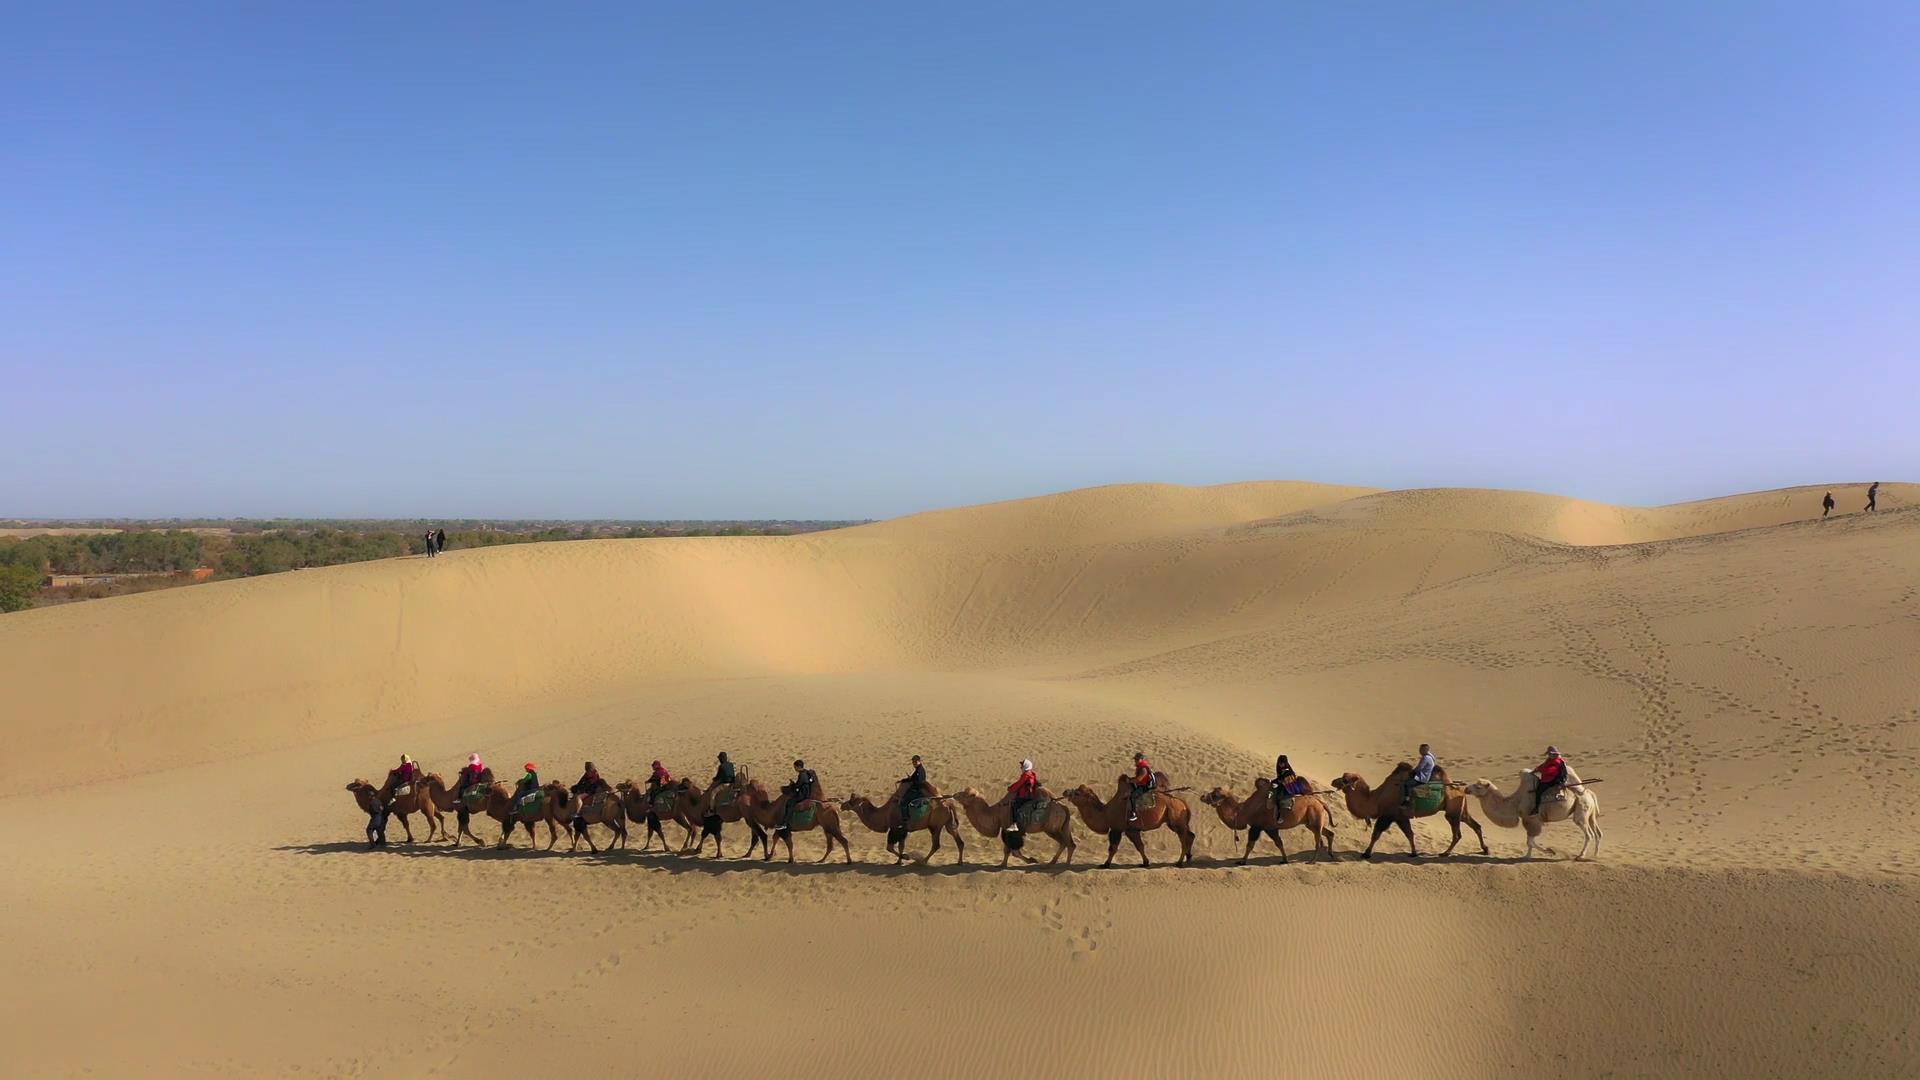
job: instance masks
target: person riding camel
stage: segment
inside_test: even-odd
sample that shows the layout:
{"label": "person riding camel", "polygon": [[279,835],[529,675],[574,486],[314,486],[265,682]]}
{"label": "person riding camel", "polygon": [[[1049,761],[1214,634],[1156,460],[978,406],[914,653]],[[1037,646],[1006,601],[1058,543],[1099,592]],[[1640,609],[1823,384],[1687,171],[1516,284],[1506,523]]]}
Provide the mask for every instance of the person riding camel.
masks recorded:
{"label": "person riding camel", "polygon": [[795,813],[802,805],[812,800],[818,784],[817,776],[814,771],[806,767],[804,760],[796,759],[794,763],[795,777],[791,783],[782,787],[782,794],[787,797],[785,818],[779,827],[779,831],[786,832]]}
{"label": "person riding camel", "polygon": [[1135,773],[1131,780],[1132,794],[1128,801],[1128,823],[1137,821],[1138,807],[1143,798],[1154,790],[1156,782],[1152,767],[1144,752],[1136,751],[1134,758]]}
{"label": "person riding camel", "polygon": [[419,777],[418,767],[408,755],[402,753],[400,763],[390,774],[390,793],[388,801],[389,807],[393,800],[409,790]]}
{"label": "person riding camel", "polygon": [[572,794],[580,796],[573,817],[576,821],[582,818],[589,800],[602,793],[613,790],[598,772],[593,762],[589,761],[584,763],[584,770],[581,779],[569,789]]}
{"label": "person riding camel", "polygon": [[1037,797],[1039,784],[1032,760],[1022,760],[1020,764],[1021,771],[1019,777],[1007,790],[1012,799],[1011,822],[1006,831],[1020,833],[1019,817],[1023,808]]}
{"label": "person riding camel", "polygon": [[647,788],[649,801],[655,798],[664,787],[672,782],[672,776],[659,760],[654,760],[651,766],[651,773],[647,782]]}
{"label": "person riding camel", "polygon": [[737,781],[736,769],[726,752],[719,752],[717,760],[717,766],[712,781],[712,787],[733,786]]}
{"label": "person riding camel", "polygon": [[919,755],[913,755],[911,759],[912,769],[911,773],[897,782],[899,789],[897,807],[899,820],[903,823],[907,820],[909,806],[917,799],[925,799],[928,795],[928,779],[926,770]]}
{"label": "person riding camel", "polygon": [[541,786],[535,763],[528,762],[523,765],[524,774],[516,786],[513,797],[513,802],[516,807],[527,797],[538,791]]}
{"label": "person riding camel", "polygon": [[1535,797],[1531,816],[1538,815],[1549,793],[1557,794],[1558,790],[1565,785],[1567,778],[1567,765],[1555,747],[1550,745],[1546,748],[1544,761],[1532,771],[1536,781]]}
{"label": "person riding camel", "polygon": [[1298,776],[1291,766],[1287,756],[1283,754],[1276,759],[1275,773],[1270,796],[1277,805],[1287,802],[1293,794],[1290,785]]}
{"label": "person riding camel", "polygon": [[1430,782],[1437,763],[1428,744],[1422,743],[1419,747],[1419,759],[1411,774],[1403,781],[1402,806],[1411,806],[1415,789],[1420,786]]}
{"label": "person riding camel", "polygon": [[460,770],[456,780],[456,794],[463,799],[468,788],[481,783],[487,770],[479,754],[475,752],[470,754],[467,764]]}

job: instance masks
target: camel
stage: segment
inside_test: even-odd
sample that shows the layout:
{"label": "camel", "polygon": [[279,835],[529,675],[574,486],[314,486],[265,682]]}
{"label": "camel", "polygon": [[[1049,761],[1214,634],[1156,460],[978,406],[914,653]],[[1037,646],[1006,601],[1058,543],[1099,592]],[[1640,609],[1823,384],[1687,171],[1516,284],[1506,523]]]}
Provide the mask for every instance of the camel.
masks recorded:
{"label": "camel", "polygon": [[604,791],[592,796],[571,795],[561,814],[568,821],[571,834],[569,852],[576,851],[579,840],[585,838],[591,850],[597,853],[589,828],[596,824],[606,826],[614,835],[610,848],[616,844],[624,850],[627,841],[626,808],[616,792]]}
{"label": "camel", "polygon": [[704,793],[697,783],[688,778],[662,785],[658,799],[650,799],[645,785],[628,780],[615,785],[630,819],[645,824],[646,834],[641,852],[649,851],[655,837],[659,838],[663,852],[670,850],[663,831],[661,809],[666,808],[665,819],[680,825],[686,831],[681,850],[682,855],[692,848],[697,833]]}
{"label": "camel", "polygon": [[1323,850],[1329,859],[1334,858],[1332,816],[1318,796],[1307,794],[1293,796],[1291,807],[1283,816],[1271,797],[1272,781],[1264,777],[1256,780],[1254,792],[1249,799],[1241,801],[1229,790],[1217,787],[1202,797],[1201,801],[1214,808],[1223,823],[1236,833],[1242,829],[1248,830],[1246,849],[1238,863],[1245,866],[1261,835],[1267,836],[1280,848],[1282,865],[1289,861],[1280,831],[1306,824],[1313,839],[1316,853]]}
{"label": "camel", "polygon": [[[472,812],[452,789],[448,788],[441,776],[436,773],[427,773],[420,779],[420,786],[426,793],[429,800],[442,815],[453,813],[456,817],[458,832],[450,838],[457,848],[462,836],[473,839],[477,846],[483,842],[470,831],[469,825]],[[493,780],[491,768],[482,772],[481,786],[491,784]],[[442,838],[448,838],[442,821]]]}
{"label": "camel", "polygon": [[[794,860],[792,831],[809,831],[816,828],[823,830],[827,843],[821,862],[828,861],[836,841],[841,847],[847,863],[851,863],[850,846],[840,828],[838,811],[833,805],[819,798],[817,784],[811,798],[805,801],[811,807],[803,808],[799,817],[789,824],[788,813],[789,796],[783,792],[778,798],[769,799],[765,790],[758,782],[749,782],[741,787],[739,800],[750,819],[786,844],[790,865]],[[771,860],[771,843],[769,839],[765,858]]]}
{"label": "camel", "polygon": [[908,836],[914,831],[929,831],[933,845],[923,862],[930,862],[941,846],[942,831],[952,836],[957,850],[957,862],[964,864],[964,840],[957,826],[958,815],[947,799],[929,798],[926,815],[914,821],[902,823],[901,808],[895,800],[876,807],[869,799],[854,793],[840,803],[840,808],[853,813],[870,830],[886,834],[888,851],[900,862],[909,858],[906,848]]}
{"label": "camel", "polygon": [[1524,827],[1527,838],[1526,858],[1533,858],[1537,839],[1546,823],[1569,820],[1582,832],[1583,842],[1575,861],[1584,859],[1590,843],[1597,859],[1603,832],[1599,826],[1597,797],[1569,768],[1566,784],[1541,806],[1538,814],[1523,814],[1521,809],[1532,805],[1537,778],[1531,771],[1522,773],[1519,788],[1512,794],[1502,794],[1484,777],[1466,785],[1466,793],[1476,798],[1492,824],[1505,828]]}
{"label": "camel", "polygon": [[549,830],[549,842],[545,850],[551,850],[557,842],[558,831],[565,822],[562,813],[572,794],[559,781],[550,781],[539,789],[545,797],[536,808],[519,806],[511,790],[503,783],[496,783],[487,788],[486,813],[503,826],[503,833],[497,847],[506,848],[517,824],[525,826],[531,844],[536,845],[535,824],[545,820]]}
{"label": "camel", "polygon": [[1343,792],[1349,813],[1356,817],[1374,819],[1371,837],[1362,858],[1370,860],[1375,845],[1388,828],[1397,825],[1406,837],[1413,857],[1420,857],[1410,823],[1412,818],[1429,816],[1442,811],[1452,830],[1452,840],[1441,857],[1450,855],[1461,839],[1461,821],[1471,827],[1479,841],[1484,855],[1489,853],[1480,824],[1472,818],[1464,793],[1449,784],[1445,770],[1435,768],[1431,781],[1439,785],[1442,796],[1438,803],[1426,804],[1418,798],[1413,806],[1402,805],[1402,782],[1412,775],[1412,765],[1403,761],[1398,764],[1377,789],[1370,788],[1362,777],[1349,771],[1333,782],[1333,787]]}
{"label": "camel", "polygon": [[356,778],[344,787],[351,792],[359,809],[369,815],[365,830],[369,848],[385,845],[386,810],[375,787],[362,779]]}
{"label": "camel", "polygon": [[444,832],[444,828],[437,810],[417,783],[405,794],[394,798],[395,778],[390,772],[385,782],[377,788],[363,779],[357,778],[345,788],[355,793],[356,803],[372,817],[377,816],[381,819],[371,831],[368,839],[376,845],[384,845],[386,819],[391,816],[398,816],[406,833],[407,842],[413,843],[409,819],[410,814],[420,813],[427,818],[429,832],[428,841],[434,840],[436,831]]}
{"label": "camel", "polygon": [[728,822],[745,821],[750,833],[749,847],[746,854],[749,858],[756,846],[765,846],[768,842],[768,833],[746,815],[740,796],[740,786],[736,784],[716,784],[707,790],[701,801],[699,812],[701,831],[691,854],[698,856],[703,850],[705,839],[710,835],[716,842],[716,856],[723,856],[723,825]]}
{"label": "camel", "polygon": [[1044,787],[1038,793],[1040,799],[1047,800],[1044,810],[1038,818],[1018,831],[1007,832],[1012,822],[1012,796],[1003,797],[998,803],[991,804],[975,789],[967,788],[953,796],[974,828],[982,835],[1000,837],[1003,842],[1003,867],[1007,866],[1010,858],[1017,855],[1030,865],[1038,861],[1022,851],[1025,836],[1030,832],[1040,832],[1054,840],[1057,848],[1047,865],[1056,864],[1064,851],[1070,866],[1076,846],[1072,830],[1072,809]]}
{"label": "camel", "polygon": [[1117,791],[1111,800],[1103,801],[1089,786],[1081,785],[1066,793],[1065,797],[1080,813],[1086,825],[1094,831],[1108,833],[1109,853],[1103,868],[1111,868],[1121,837],[1126,837],[1140,854],[1143,868],[1151,865],[1144,847],[1142,833],[1164,827],[1170,828],[1180,839],[1181,853],[1175,865],[1190,864],[1194,834],[1191,828],[1191,811],[1185,802],[1162,790],[1154,790],[1150,804],[1140,807],[1135,820],[1128,820],[1129,801],[1134,795],[1131,775],[1121,775]]}

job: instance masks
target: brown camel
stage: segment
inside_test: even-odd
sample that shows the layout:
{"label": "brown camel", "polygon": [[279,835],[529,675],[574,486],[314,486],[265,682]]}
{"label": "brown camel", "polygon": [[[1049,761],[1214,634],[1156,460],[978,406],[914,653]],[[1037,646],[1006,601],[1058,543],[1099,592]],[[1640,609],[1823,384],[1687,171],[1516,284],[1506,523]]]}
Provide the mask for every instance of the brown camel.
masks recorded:
{"label": "brown camel", "polygon": [[663,821],[670,821],[681,826],[685,833],[680,851],[683,855],[692,848],[698,830],[704,793],[698,784],[690,779],[681,779],[662,786],[657,796],[649,798],[646,785],[631,780],[623,781],[615,787],[631,821],[645,824],[646,832],[641,851],[650,851],[654,838],[658,837],[663,852],[670,850],[663,831]]}
{"label": "brown camel", "polygon": [[[385,781],[378,788],[358,778],[347,789],[354,790],[354,785],[361,785],[373,801],[376,809],[384,808],[386,816],[397,816],[401,821],[409,843],[413,842],[409,818],[414,813],[421,813],[428,820],[429,842],[435,839],[436,833],[445,831],[439,814],[418,783],[409,786],[405,793],[395,796],[397,777],[390,771]],[[385,819],[378,830],[381,845],[385,843]],[[356,803],[363,803],[360,795],[356,791]]]}
{"label": "brown camel", "polygon": [[708,789],[702,798],[699,810],[701,831],[691,854],[698,856],[703,851],[705,839],[710,836],[715,840],[716,856],[723,856],[723,827],[725,823],[744,821],[750,832],[749,848],[745,856],[750,857],[756,846],[764,847],[768,841],[768,833],[746,814],[740,795],[741,787],[737,784],[718,784]]}
{"label": "brown camel", "polygon": [[586,839],[591,851],[598,852],[590,833],[590,827],[597,824],[607,827],[614,835],[610,848],[616,845],[624,850],[627,841],[626,810],[618,793],[603,791],[597,794],[584,796],[572,794],[562,810],[562,815],[568,822],[571,835],[569,851],[576,851],[579,839]]}
{"label": "brown camel", "polygon": [[925,815],[903,824],[900,805],[894,799],[878,807],[868,799],[855,793],[840,803],[840,809],[852,812],[870,830],[886,834],[888,851],[896,856],[897,863],[909,857],[906,847],[908,837],[912,831],[929,831],[932,840],[931,848],[923,862],[930,862],[941,846],[942,831],[952,836],[957,850],[957,863],[964,863],[964,841],[957,826],[958,814],[947,799],[930,797]]}
{"label": "brown camel", "polygon": [[[457,793],[448,788],[440,774],[428,772],[420,781],[420,785],[429,800],[442,815],[453,813],[456,817],[458,832],[449,838],[457,848],[462,836],[473,839],[477,846],[483,842],[470,831],[469,825],[472,811],[459,797]],[[491,784],[493,777],[489,768],[483,771],[481,785]],[[442,821],[442,838],[448,838]],[[481,808],[485,805],[482,799]]]}
{"label": "brown camel", "polygon": [[1464,791],[1449,784],[1445,769],[1434,769],[1428,791],[1439,791],[1438,798],[1416,797],[1411,806],[1402,803],[1403,782],[1412,775],[1412,764],[1403,761],[1398,764],[1377,789],[1370,788],[1362,777],[1350,772],[1333,781],[1333,787],[1343,792],[1349,813],[1356,817],[1374,819],[1372,834],[1362,858],[1370,859],[1379,838],[1391,827],[1397,825],[1406,837],[1413,857],[1420,857],[1411,824],[1411,819],[1443,812],[1452,830],[1452,841],[1441,856],[1450,855],[1461,839],[1462,821],[1472,828],[1480,842],[1483,855],[1490,853],[1480,824],[1472,817]]}
{"label": "brown camel", "polygon": [[566,823],[561,814],[572,794],[559,781],[551,781],[539,789],[544,797],[531,806],[519,805],[505,783],[496,783],[487,789],[486,814],[503,825],[503,834],[497,847],[507,847],[516,825],[524,825],[531,844],[537,846],[535,825],[544,820],[549,830],[549,842],[545,850],[550,850],[555,846],[560,828]]}
{"label": "brown camel", "polygon": [[[822,829],[827,842],[821,862],[829,860],[835,843],[841,846],[846,862],[851,864],[850,846],[840,827],[838,811],[833,805],[818,797],[817,785],[812,797],[804,801],[796,815],[789,816],[789,797],[785,792],[771,800],[759,782],[750,782],[742,786],[740,800],[748,817],[786,844],[790,863],[794,862],[792,832]],[[771,860],[771,844],[769,840],[765,857]]]}
{"label": "brown camel", "polygon": [[1333,857],[1333,830],[1330,812],[1316,795],[1294,795],[1290,807],[1283,815],[1271,797],[1272,781],[1263,777],[1256,780],[1253,796],[1243,802],[1228,789],[1217,787],[1203,796],[1201,801],[1214,808],[1223,823],[1236,833],[1243,829],[1248,831],[1246,847],[1239,863],[1245,865],[1262,834],[1269,837],[1279,848],[1283,865],[1289,860],[1280,831],[1306,825],[1313,839],[1316,852],[1323,850],[1329,859]]}
{"label": "brown camel", "polygon": [[1113,799],[1104,801],[1088,786],[1082,784],[1064,795],[1080,813],[1085,824],[1094,831],[1108,833],[1109,853],[1103,868],[1111,868],[1121,837],[1126,837],[1140,854],[1143,868],[1151,865],[1144,847],[1142,834],[1163,827],[1170,828],[1180,839],[1181,853],[1175,865],[1190,864],[1194,834],[1191,828],[1191,811],[1184,801],[1164,791],[1155,790],[1150,801],[1141,806],[1130,820],[1129,813],[1130,800],[1134,797],[1131,775],[1122,775]]}
{"label": "brown camel", "polygon": [[1047,865],[1056,864],[1064,851],[1070,866],[1076,846],[1072,828],[1072,809],[1046,788],[1040,788],[1028,821],[1024,821],[1020,830],[1008,832],[1012,819],[1012,799],[1010,795],[990,805],[978,791],[968,787],[952,798],[962,809],[971,824],[982,835],[1000,837],[1003,842],[1003,868],[1014,855],[1031,865],[1038,861],[1023,851],[1025,836],[1033,832],[1044,833],[1056,842],[1056,850]]}

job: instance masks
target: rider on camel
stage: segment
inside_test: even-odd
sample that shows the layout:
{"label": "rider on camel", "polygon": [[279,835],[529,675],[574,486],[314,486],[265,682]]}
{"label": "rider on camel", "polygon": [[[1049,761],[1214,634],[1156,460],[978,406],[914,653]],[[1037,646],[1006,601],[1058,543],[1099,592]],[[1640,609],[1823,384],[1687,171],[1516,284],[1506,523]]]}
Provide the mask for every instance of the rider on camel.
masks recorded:
{"label": "rider on camel", "polygon": [[589,761],[584,763],[584,770],[581,779],[569,789],[571,793],[579,797],[573,818],[576,820],[583,818],[588,801],[599,794],[612,790],[610,785],[601,777],[593,763]]}
{"label": "rider on camel", "polygon": [[1539,813],[1549,793],[1557,794],[1558,789],[1564,786],[1567,780],[1567,765],[1555,747],[1550,745],[1546,749],[1544,762],[1531,771],[1536,779],[1535,799],[1531,816]]}
{"label": "rider on camel", "polygon": [[659,760],[654,760],[651,766],[651,773],[647,783],[647,789],[649,801],[655,798],[663,787],[672,782],[672,778],[670,773]]}
{"label": "rider on camel", "polygon": [[1153,770],[1143,751],[1136,751],[1134,758],[1135,773],[1131,780],[1132,792],[1128,802],[1128,823],[1137,822],[1137,809],[1140,799],[1154,790],[1156,782]]}
{"label": "rider on camel", "polygon": [[1278,806],[1291,797],[1293,793],[1289,785],[1298,775],[1291,766],[1287,756],[1283,754],[1277,757],[1274,777],[1270,796]]}
{"label": "rider on camel", "polygon": [[717,768],[712,780],[712,787],[731,786],[737,782],[736,769],[726,752],[719,752],[717,762]]}
{"label": "rider on camel", "polygon": [[408,755],[402,753],[400,763],[389,775],[390,793],[387,805],[389,809],[394,799],[419,779],[418,767]]}
{"label": "rider on camel", "polygon": [[912,769],[909,775],[897,782],[899,789],[897,808],[899,820],[904,824],[907,819],[909,806],[917,799],[925,799],[928,795],[928,779],[926,770],[919,755],[913,755],[911,759]]}
{"label": "rider on camel", "polygon": [[1414,789],[1431,781],[1437,763],[1428,744],[1422,743],[1419,747],[1419,759],[1411,774],[1402,783],[1402,806],[1412,805]]}
{"label": "rider on camel", "polygon": [[535,763],[528,762],[523,765],[524,774],[516,786],[513,797],[514,803],[517,807],[522,800],[540,789],[540,781]]}
{"label": "rider on camel", "polygon": [[796,759],[794,763],[795,779],[789,784],[782,787],[782,794],[787,797],[785,818],[778,827],[779,832],[789,831],[790,823],[797,809],[814,798],[814,792],[818,785],[817,776],[814,771],[806,767],[804,760]]}
{"label": "rider on camel", "polygon": [[1012,799],[1011,823],[1006,831],[1020,833],[1019,817],[1023,808],[1037,796],[1039,786],[1037,776],[1031,760],[1022,760],[1020,764],[1021,771],[1019,777],[1007,790]]}
{"label": "rider on camel", "polygon": [[472,786],[481,783],[487,770],[479,754],[475,751],[470,756],[467,764],[460,770],[456,780],[456,793],[463,798],[467,789]]}

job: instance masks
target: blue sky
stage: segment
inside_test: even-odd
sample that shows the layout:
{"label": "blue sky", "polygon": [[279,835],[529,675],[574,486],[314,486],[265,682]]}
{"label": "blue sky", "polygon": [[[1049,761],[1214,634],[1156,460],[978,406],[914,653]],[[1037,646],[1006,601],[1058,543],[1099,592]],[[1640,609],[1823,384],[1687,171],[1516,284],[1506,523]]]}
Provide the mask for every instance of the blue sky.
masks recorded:
{"label": "blue sky", "polygon": [[1291,478],[1397,486],[1496,485],[1647,504],[1798,483],[1919,477],[1920,9],[1910,4],[1516,4],[248,4],[12,5],[0,60],[0,515],[876,516],[1108,482]]}

